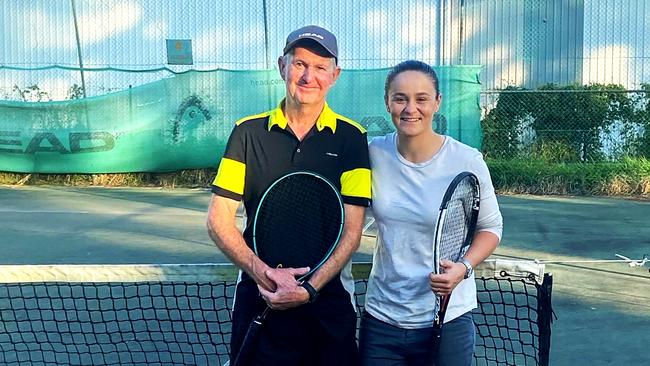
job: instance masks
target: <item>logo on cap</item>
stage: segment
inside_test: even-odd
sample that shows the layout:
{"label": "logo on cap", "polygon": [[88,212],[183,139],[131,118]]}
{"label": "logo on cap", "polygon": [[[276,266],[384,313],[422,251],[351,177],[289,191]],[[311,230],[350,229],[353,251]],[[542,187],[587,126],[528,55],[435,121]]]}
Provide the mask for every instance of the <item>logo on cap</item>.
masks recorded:
{"label": "logo on cap", "polygon": [[325,38],[322,35],[314,33],[306,32],[308,33],[303,33],[299,35],[298,34],[298,38],[309,37],[315,37],[320,39],[322,40]]}
{"label": "logo on cap", "polygon": [[290,33],[287,37],[285,46],[282,53],[285,54],[300,41],[307,39],[310,39],[316,42],[326,50],[328,54],[337,59],[338,54],[336,37],[327,30],[318,26],[312,25],[308,26],[305,26]]}

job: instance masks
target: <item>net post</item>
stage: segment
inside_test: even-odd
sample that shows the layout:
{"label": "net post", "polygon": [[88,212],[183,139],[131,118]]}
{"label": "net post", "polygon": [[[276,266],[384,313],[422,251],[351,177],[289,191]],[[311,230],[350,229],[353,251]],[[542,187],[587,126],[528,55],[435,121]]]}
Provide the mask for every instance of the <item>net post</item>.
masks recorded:
{"label": "net post", "polygon": [[550,362],[551,325],[553,316],[552,303],[552,290],[553,278],[551,273],[545,273],[542,284],[537,286],[537,294],[538,300],[537,304],[539,334],[539,366],[548,366]]}

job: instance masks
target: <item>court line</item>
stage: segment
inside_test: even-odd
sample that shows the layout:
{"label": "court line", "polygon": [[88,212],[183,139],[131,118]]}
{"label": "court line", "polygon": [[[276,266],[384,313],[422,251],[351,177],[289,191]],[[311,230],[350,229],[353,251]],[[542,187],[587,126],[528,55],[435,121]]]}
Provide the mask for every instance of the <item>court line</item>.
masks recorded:
{"label": "court line", "polygon": [[14,210],[0,209],[0,213],[8,213],[31,214],[82,214],[105,215],[127,215],[131,216],[136,215],[144,215],[167,216],[203,216],[206,214],[201,212],[196,212],[192,210],[188,210],[188,213],[176,213],[154,212],[142,213],[144,212],[122,211],[87,211],[65,210]]}

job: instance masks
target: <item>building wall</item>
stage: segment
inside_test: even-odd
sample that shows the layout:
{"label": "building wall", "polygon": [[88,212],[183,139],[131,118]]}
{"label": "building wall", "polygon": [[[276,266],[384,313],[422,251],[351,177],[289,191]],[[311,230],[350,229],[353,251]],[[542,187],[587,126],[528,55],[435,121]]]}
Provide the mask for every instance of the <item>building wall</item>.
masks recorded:
{"label": "building wall", "polygon": [[[246,0],[230,1],[194,0],[169,2],[158,0],[74,0],[80,36],[79,44],[84,67],[104,70],[85,73],[90,95],[102,94],[159,79],[171,74],[165,70],[149,72],[154,69],[168,67],[172,70],[228,68],[233,69],[255,69],[274,68],[287,32],[305,24],[319,24],[329,28],[339,36],[341,53],[340,62],[343,68],[356,69],[389,67],[404,59],[418,59],[437,65],[466,64],[484,65],[481,80],[486,90],[515,86],[533,88],[546,83],[620,83],[631,90],[650,79],[650,37],[645,37],[650,19],[650,3],[643,0],[385,0],[359,1],[335,0],[312,2],[300,0]],[[22,88],[36,84],[62,98],[70,84],[80,84],[80,71],[53,69],[36,71],[10,70],[1,66],[33,68],[55,65],[79,67],[78,52],[70,1],[33,0],[29,1],[0,0],[0,98],[11,94],[14,86]],[[167,65],[164,41],[168,38],[191,39],[195,63],[190,67]],[[105,68],[148,71],[144,73],[126,73]]]}

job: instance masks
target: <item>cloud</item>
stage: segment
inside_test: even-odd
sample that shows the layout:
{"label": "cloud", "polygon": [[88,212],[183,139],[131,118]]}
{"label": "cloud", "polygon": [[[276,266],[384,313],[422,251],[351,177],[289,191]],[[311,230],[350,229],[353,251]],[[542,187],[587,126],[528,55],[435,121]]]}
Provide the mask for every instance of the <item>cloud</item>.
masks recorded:
{"label": "cloud", "polygon": [[417,3],[409,8],[406,14],[407,15],[401,18],[407,20],[403,24],[399,33],[403,42],[407,43],[410,46],[426,46],[431,43],[435,43],[436,39],[430,39],[429,35],[434,33],[435,30],[438,12],[436,6],[429,5],[425,5],[421,3]]}
{"label": "cloud", "polygon": [[[365,26],[369,34],[377,39],[382,35],[390,35],[389,39],[393,39],[393,43],[398,43],[407,46],[426,46],[430,43],[435,42],[429,35],[435,34],[435,30],[438,13],[436,6],[417,3],[405,9],[395,9],[395,13],[389,17],[389,12],[385,9],[376,9],[368,11],[365,16]],[[400,38],[396,40],[393,34],[397,34]]]}
{"label": "cloud", "polygon": [[166,22],[162,21],[156,21],[148,24],[144,26],[143,33],[144,37],[150,40],[155,41],[165,39],[168,33],[168,27]]}
{"label": "cloud", "polygon": [[[48,25],[60,23],[57,18],[56,20],[40,9],[34,8],[32,9],[25,9],[16,15],[14,24],[16,25],[16,40],[23,40],[17,44],[23,45],[26,50],[33,50],[39,48],[49,48],[53,47],[74,48],[74,40],[73,33],[67,32],[61,27],[61,33],[43,31],[38,25]],[[72,17],[70,17],[70,24],[72,27]]]}
{"label": "cloud", "polygon": [[80,31],[80,38],[84,44],[91,44],[99,42],[126,31],[134,27],[139,22],[142,17],[142,8],[138,3],[130,2],[125,2],[111,7],[106,11],[82,15],[78,20]]}
{"label": "cloud", "polygon": [[370,10],[365,14],[364,23],[370,41],[374,44],[366,50],[358,50],[362,53],[357,57],[368,58],[367,52],[373,52],[377,58],[371,67],[382,67],[391,66],[399,60],[407,58],[429,60],[435,59],[437,48],[436,22],[438,15],[437,6],[420,3],[410,5],[397,6],[389,9],[376,9]]}
{"label": "cloud", "polygon": [[241,49],[248,46],[257,45],[264,46],[264,30],[262,25],[255,25],[248,28],[244,31],[239,31],[236,27],[224,26],[207,31],[196,37],[192,44],[193,52],[199,59],[209,59],[208,55],[222,55],[233,51],[233,49]]}
{"label": "cloud", "polygon": [[377,9],[379,10],[370,10],[366,15],[366,24],[365,24],[369,34],[376,37],[376,36],[387,33],[389,21],[387,11]]}
{"label": "cloud", "polygon": [[[76,48],[73,17],[71,11],[58,14],[53,11],[49,12],[39,8],[26,8],[16,15],[15,20],[17,37],[28,51],[41,48],[70,49]],[[102,7],[98,6],[85,8],[89,10],[80,13],[84,8],[77,7],[77,18],[82,46],[100,42],[133,28],[140,20],[142,16],[142,9],[138,3],[126,2],[109,7]],[[52,33],[47,31],[51,29],[58,29]],[[41,28],[42,24],[46,28]]]}

